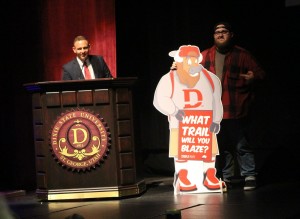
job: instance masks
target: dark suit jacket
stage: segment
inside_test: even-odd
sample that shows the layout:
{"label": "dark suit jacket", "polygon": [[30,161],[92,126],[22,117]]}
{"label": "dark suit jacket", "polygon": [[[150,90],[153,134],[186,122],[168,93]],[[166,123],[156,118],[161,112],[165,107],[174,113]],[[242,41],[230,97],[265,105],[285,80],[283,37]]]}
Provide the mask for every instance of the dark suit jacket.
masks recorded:
{"label": "dark suit jacket", "polygon": [[[83,80],[84,78],[84,74],[83,76],[82,70],[76,58],[74,58],[74,59],[67,63],[63,65],[62,72],[62,80]],[[102,56],[90,55],[89,56],[89,60],[91,64],[94,71],[95,77],[96,78],[111,78],[112,76],[109,69]]]}

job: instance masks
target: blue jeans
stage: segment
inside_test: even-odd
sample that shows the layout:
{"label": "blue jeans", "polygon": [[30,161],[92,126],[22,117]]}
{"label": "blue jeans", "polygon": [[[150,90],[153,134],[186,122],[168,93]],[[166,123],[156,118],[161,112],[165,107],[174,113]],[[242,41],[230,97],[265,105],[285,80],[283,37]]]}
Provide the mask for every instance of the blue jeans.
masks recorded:
{"label": "blue jeans", "polygon": [[235,157],[238,162],[240,174],[242,176],[254,176],[257,174],[256,172],[254,152],[253,148],[251,148],[247,139],[247,125],[248,127],[247,119],[225,119],[221,121],[220,131],[217,135],[218,144],[220,156],[219,154],[216,161],[217,176],[224,179],[228,179],[234,176],[235,172]]}

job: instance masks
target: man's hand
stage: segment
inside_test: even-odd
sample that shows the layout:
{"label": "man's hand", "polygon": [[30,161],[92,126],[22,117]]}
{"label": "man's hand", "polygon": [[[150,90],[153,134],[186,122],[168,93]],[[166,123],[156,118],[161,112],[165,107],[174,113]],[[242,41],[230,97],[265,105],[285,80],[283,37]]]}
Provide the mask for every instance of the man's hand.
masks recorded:
{"label": "man's hand", "polygon": [[175,60],[172,64],[171,68],[169,69],[173,70],[177,70],[177,66]]}
{"label": "man's hand", "polygon": [[240,77],[244,78],[247,82],[251,82],[254,78],[254,74],[253,71],[249,71],[245,74],[240,74]]}

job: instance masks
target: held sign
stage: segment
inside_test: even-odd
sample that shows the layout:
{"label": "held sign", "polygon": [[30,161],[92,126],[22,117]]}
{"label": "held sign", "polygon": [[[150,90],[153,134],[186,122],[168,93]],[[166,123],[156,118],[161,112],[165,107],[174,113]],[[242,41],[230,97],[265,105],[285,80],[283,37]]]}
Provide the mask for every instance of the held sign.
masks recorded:
{"label": "held sign", "polygon": [[178,151],[179,159],[190,160],[195,160],[210,161],[212,156],[212,134],[209,129],[212,122],[212,110],[184,110],[185,114],[182,120],[179,125],[179,149]]}

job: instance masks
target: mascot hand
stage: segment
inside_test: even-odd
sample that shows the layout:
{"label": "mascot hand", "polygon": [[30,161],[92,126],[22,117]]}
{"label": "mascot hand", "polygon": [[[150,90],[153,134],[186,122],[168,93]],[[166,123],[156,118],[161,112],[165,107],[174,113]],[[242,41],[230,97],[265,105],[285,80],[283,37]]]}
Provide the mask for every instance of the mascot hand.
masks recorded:
{"label": "mascot hand", "polygon": [[218,133],[220,129],[220,125],[216,123],[213,122],[210,127],[210,131],[217,134]]}
{"label": "mascot hand", "polygon": [[178,119],[176,120],[182,121],[183,119],[183,117],[185,114],[183,110],[178,110],[177,114],[174,116]]}

